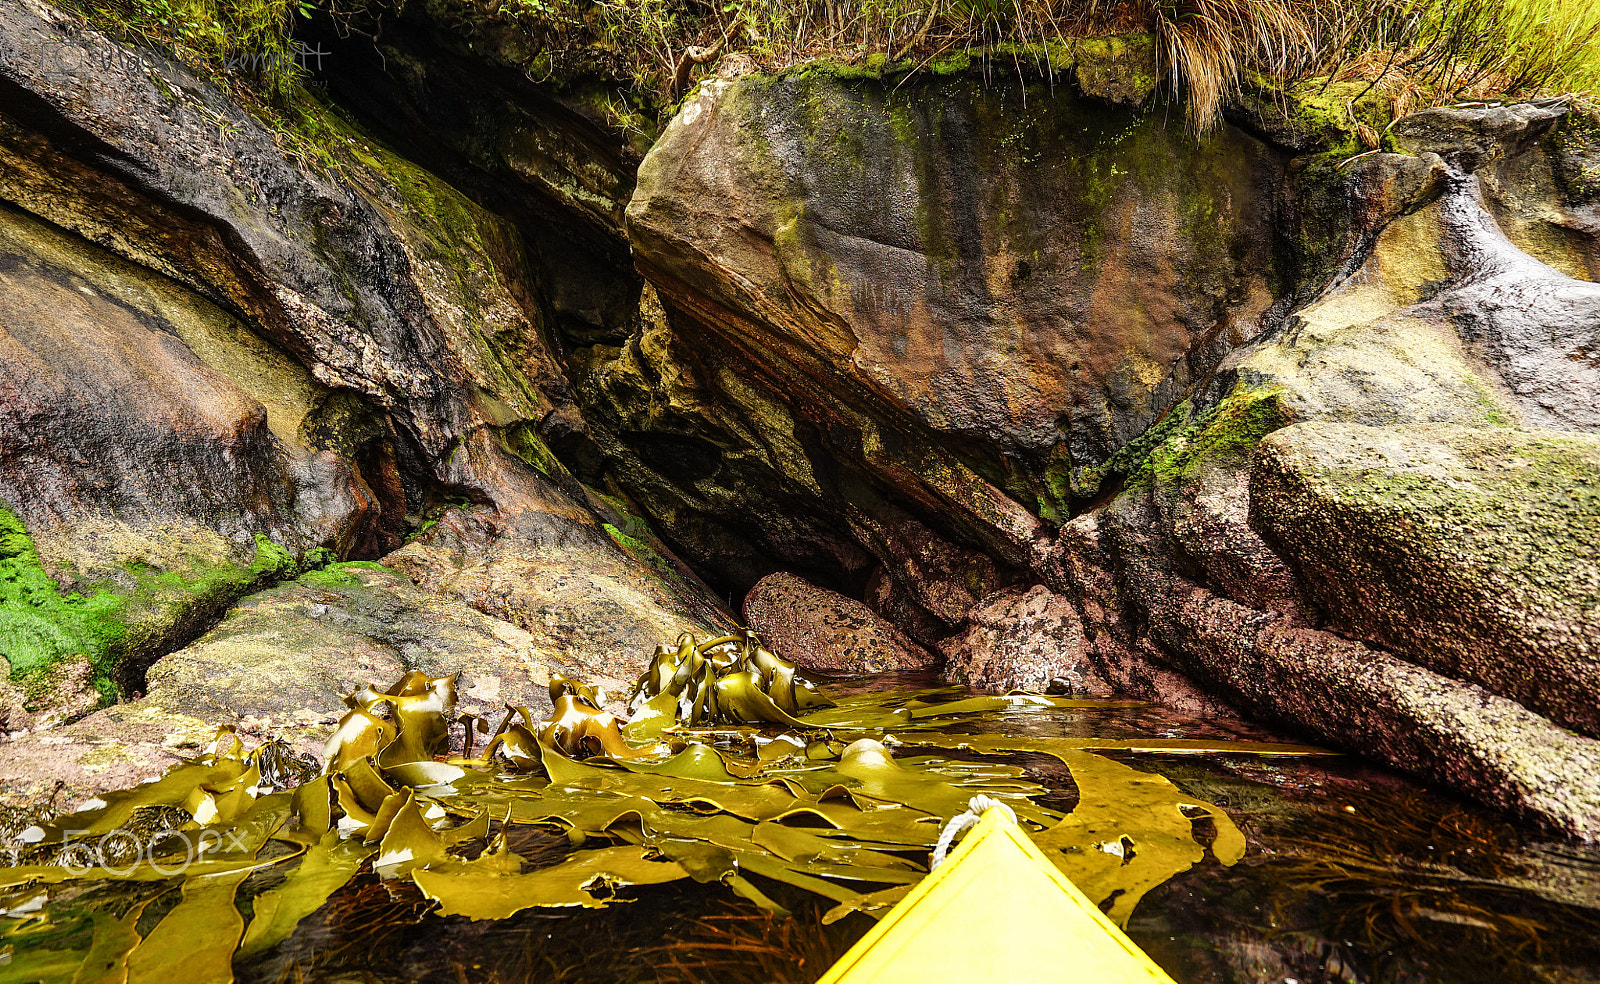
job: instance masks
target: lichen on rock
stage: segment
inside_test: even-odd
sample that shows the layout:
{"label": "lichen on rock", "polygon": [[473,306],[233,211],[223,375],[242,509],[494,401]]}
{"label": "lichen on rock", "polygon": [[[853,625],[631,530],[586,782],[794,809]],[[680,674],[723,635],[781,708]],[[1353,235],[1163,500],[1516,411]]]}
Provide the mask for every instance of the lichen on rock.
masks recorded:
{"label": "lichen on rock", "polygon": [[1593,561],[1594,544],[1600,541],[1600,438],[1566,433],[1419,425],[1381,429],[1331,423],[1297,425],[1268,437],[1251,473],[1251,519],[1305,576],[1311,592],[1343,631],[1447,675],[1475,682],[1589,736],[1600,736],[1600,717],[1592,695],[1600,691],[1596,645],[1600,638],[1600,586]]}

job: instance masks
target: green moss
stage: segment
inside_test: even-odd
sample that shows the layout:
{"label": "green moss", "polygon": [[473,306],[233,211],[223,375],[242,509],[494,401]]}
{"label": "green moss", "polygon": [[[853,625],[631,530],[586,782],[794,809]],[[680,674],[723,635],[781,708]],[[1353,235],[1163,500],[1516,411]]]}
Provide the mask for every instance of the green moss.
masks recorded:
{"label": "green moss", "polygon": [[124,617],[125,599],[109,591],[62,594],[54,580],[43,570],[33,541],[16,515],[0,507],[0,650],[10,662],[11,678],[26,683],[43,679],[56,665],[76,657],[86,657],[95,671],[95,682],[105,694],[110,688],[110,667],[128,635]]}
{"label": "green moss", "polygon": [[1040,477],[1040,488],[1036,496],[1036,515],[1049,522],[1064,523],[1071,517],[1071,507],[1074,497],[1071,456],[1066,441],[1062,441],[1052,448],[1050,455]]}
{"label": "green moss", "polygon": [[319,586],[333,588],[353,587],[361,585],[361,580],[352,572],[362,570],[374,570],[389,573],[389,569],[375,562],[367,561],[352,561],[330,564],[320,569],[306,571],[298,578],[303,582]]}
{"label": "green moss", "polygon": [[1129,104],[1143,103],[1153,96],[1159,85],[1157,46],[1152,35],[1142,33],[1129,35],[1076,40],[1072,48],[1076,77],[1080,88],[1088,95]]}
{"label": "green moss", "polygon": [[1185,426],[1168,430],[1163,441],[1155,446],[1128,483],[1129,488],[1152,485],[1172,487],[1195,475],[1204,467],[1238,462],[1247,457],[1266,435],[1291,422],[1281,405],[1282,387],[1252,389],[1241,384],[1220,403]]}
{"label": "green moss", "polygon": [[616,544],[634,557],[644,562],[659,573],[676,573],[674,566],[662,555],[650,545],[607,522],[602,526]]}
{"label": "green moss", "polygon": [[10,663],[11,678],[22,684],[31,703],[48,700],[51,677],[57,666],[75,659],[88,660],[94,685],[108,703],[119,695],[114,675],[121,660],[173,642],[195,620],[204,621],[242,595],[292,575],[300,565],[289,551],[261,534],[256,534],[256,551],[248,568],[229,563],[207,564],[186,556],[183,569],[160,570],[140,561],[123,564],[120,577],[90,584],[91,590],[65,593],[43,568],[35,544],[17,515],[0,507],[0,650]]}
{"label": "green moss", "polygon": [[969,70],[974,62],[973,53],[966,51],[958,51],[936,57],[929,61],[925,67],[927,71],[935,75],[951,75],[963,73]]}
{"label": "green moss", "polygon": [[1368,149],[1360,139],[1359,126],[1364,125],[1383,135],[1393,119],[1393,105],[1389,98],[1361,81],[1331,82],[1324,79],[1311,79],[1282,92],[1271,80],[1261,80],[1264,91],[1269,92],[1285,114],[1288,128],[1302,139],[1309,139],[1326,153],[1340,160]]}
{"label": "green moss", "polygon": [[1188,400],[1178,404],[1143,434],[1123,446],[1103,464],[1084,470],[1071,486],[1076,499],[1098,496],[1109,482],[1122,477],[1125,488],[1171,487],[1192,477],[1205,467],[1236,463],[1249,456],[1265,435],[1292,422],[1280,403],[1283,387],[1251,388],[1241,383],[1218,406],[1197,415]]}
{"label": "green moss", "polygon": [[566,474],[567,470],[538,434],[535,425],[529,421],[519,421],[504,429],[502,433],[506,449],[548,477],[555,478]]}
{"label": "green moss", "polygon": [[818,59],[796,67],[790,74],[794,77],[809,80],[857,81],[881,79],[886,62],[880,59],[876,65],[871,62],[855,64],[828,59]]}
{"label": "green moss", "polygon": [[1170,410],[1143,433],[1118,449],[1103,463],[1083,470],[1073,483],[1072,492],[1076,498],[1087,499],[1098,496],[1109,482],[1119,478],[1126,478],[1137,473],[1155,450],[1181,435],[1190,423],[1192,412],[1190,403],[1185,401]]}

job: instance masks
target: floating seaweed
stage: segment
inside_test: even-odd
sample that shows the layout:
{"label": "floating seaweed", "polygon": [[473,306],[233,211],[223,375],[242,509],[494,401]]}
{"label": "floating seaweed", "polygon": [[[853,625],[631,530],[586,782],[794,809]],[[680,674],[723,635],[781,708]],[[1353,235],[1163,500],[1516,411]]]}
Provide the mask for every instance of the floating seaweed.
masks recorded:
{"label": "floating seaweed", "polygon": [[[409,673],[384,690],[370,685],[347,697],[347,711],[326,743],[322,768],[275,741],[249,751],[225,728],[207,753],[151,783],[94,800],[85,810],[27,828],[19,865],[0,871],[0,984],[10,980],[121,980],[131,973],[228,980],[233,960],[270,952],[356,878],[375,878],[404,904],[470,920],[501,920],[529,910],[575,911],[608,907],[670,882],[718,885],[778,918],[787,914],[793,890],[825,900],[824,925],[854,914],[880,915],[927,873],[927,856],[944,822],[979,794],[1005,800],[1048,855],[1121,923],[1147,890],[1208,857],[1228,866],[1244,855],[1244,838],[1223,811],[1184,794],[1167,780],[1093,754],[1090,739],[984,739],[940,730],[1020,705],[1080,707],[1086,703],[1026,694],[939,702],[945,691],[903,691],[830,700],[746,631],[700,643],[691,634],[658,651],[630,697],[627,723],[605,710],[604,694],[560,677],[551,680],[552,716],[538,722],[526,707],[509,707],[498,725],[456,711],[456,678]],[[894,750],[964,748],[987,756],[1027,750],[1052,755],[1070,770],[1080,795],[1070,814],[1034,802],[1047,791],[1014,765]],[[562,835],[566,848],[531,858],[512,847],[529,828]],[[1258,754],[1306,754],[1304,746],[1230,747]],[[1154,741],[1129,750],[1193,751],[1192,744]],[[126,891],[87,892],[91,886],[135,886]]]}

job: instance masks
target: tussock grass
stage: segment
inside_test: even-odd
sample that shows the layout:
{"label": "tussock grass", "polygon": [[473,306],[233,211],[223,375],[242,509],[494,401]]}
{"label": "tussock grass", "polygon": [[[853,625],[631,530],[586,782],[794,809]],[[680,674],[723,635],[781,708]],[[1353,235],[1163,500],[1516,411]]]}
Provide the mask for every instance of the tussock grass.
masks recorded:
{"label": "tussock grass", "polygon": [[916,66],[954,52],[1029,52],[1048,70],[1063,67],[1075,40],[1142,31],[1155,36],[1164,89],[1186,103],[1197,129],[1211,125],[1230,96],[1254,79],[1283,89],[1307,80],[1364,81],[1405,109],[1466,99],[1534,97],[1600,89],[1600,5],[1586,0],[1006,0],[470,0],[488,17],[517,19],[542,37],[547,55],[535,69],[558,73],[565,66],[581,67],[585,53],[598,54],[609,70],[670,101],[681,95],[685,64],[699,64],[698,56],[738,51],[769,71],[823,57],[850,63],[903,59]]}
{"label": "tussock grass", "polygon": [[[1159,76],[1168,95],[1184,102],[1197,130],[1213,125],[1226,101],[1246,85],[1285,89],[1306,82],[1363,82],[1401,111],[1466,99],[1521,98],[1600,90],[1600,4],[1590,0],[447,0],[460,7],[460,23],[488,22],[519,27],[530,36],[528,72],[536,78],[596,76],[627,81],[664,108],[682,97],[698,68],[735,53],[770,72],[822,57],[848,64],[917,68],[954,54],[1031,58],[1048,73],[1068,66],[1077,40],[1139,32],[1156,38]],[[409,0],[75,0],[98,20],[213,66],[233,65],[226,75],[277,95],[288,92],[298,71],[290,38],[296,14],[322,8],[341,18],[378,19],[403,10]],[[238,72],[238,52],[255,54]]]}

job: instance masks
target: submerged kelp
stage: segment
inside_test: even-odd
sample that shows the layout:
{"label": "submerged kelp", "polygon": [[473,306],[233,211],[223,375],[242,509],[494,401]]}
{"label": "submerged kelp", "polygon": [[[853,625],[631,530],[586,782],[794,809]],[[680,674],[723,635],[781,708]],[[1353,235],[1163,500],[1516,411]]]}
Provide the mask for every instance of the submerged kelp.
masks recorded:
{"label": "submerged kelp", "polygon": [[1551,838],[1486,810],[1420,790],[1353,759],[1310,761],[1221,758],[1161,762],[1172,780],[1226,807],[1250,841],[1251,856],[1231,868],[1194,869],[1154,888],[1128,925],[1128,934],[1179,980],[1242,982],[1286,979],[1358,982],[1500,982],[1530,984],[1593,980],[1600,958],[1600,848]]}
{"label": "submerged kelp", "polygon": [[[510,708],[498,728],[455,709],[455,678],[409,673],[389,688],[366,687],[347,697],[348,711],[326,744],[324,769],[273,742],[249,752],[226,730],[208,753],[157,780],[22,831],[22,865],[0,870],[3,952],[0,980],[122,979],[123,973],[206,966],[206,979],[227,979],[233,963],[274,949],[347,885],[374,879],[414,915],[437,902],[437,915],[500,921],[523,911],[596,909],[641,897],[642,886],[714,882],[781,916],[809,894],[828,901],[822,924],[887,909],[922,877],[942,825],[979,793],[1004,800],[1051,857],[1122,922],[1147,890],[1208,857],[1228,866],[1243,857],[1245,840],[1226,814],[1164,780],[1083,750],[1097,743],[1066,738],[985,741],[960,730],[1016,706],[1082,708],[1094,704],[1033,695],[947,700],[949,689],[892,691],[829,700],[748,632],[700,643],[687,636],[661,651],[634,691],[634,720],[622,726],[597,690],[555,678],[552,718],[536,723],[526,708]],[[1047,790],[1014,765],[892,752],[912,744],[1002,755],[1020,748],[1052,755],[1069,769],[1077,788],[1077,804],[1068,813],[1036,803]],[[1196,743],[1155,740],[1146,750],[1193,751]],[[1261,745],[1237,750],[1297,754],[1309,748]]]}

